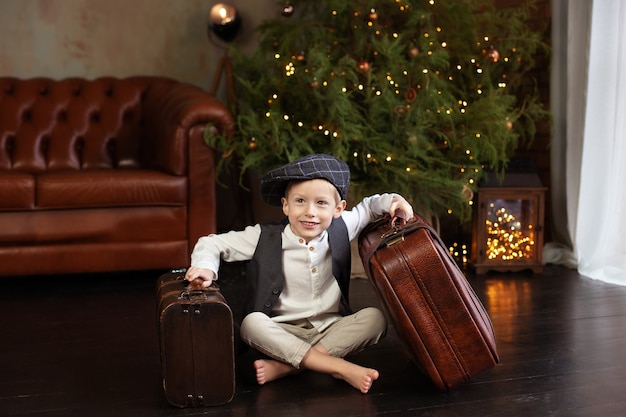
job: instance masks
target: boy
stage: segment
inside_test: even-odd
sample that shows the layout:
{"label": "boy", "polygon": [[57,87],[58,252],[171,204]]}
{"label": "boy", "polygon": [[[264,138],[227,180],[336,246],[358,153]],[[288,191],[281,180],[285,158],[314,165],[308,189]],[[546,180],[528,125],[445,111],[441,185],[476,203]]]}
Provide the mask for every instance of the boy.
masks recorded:
{"label": "boy", "polygon": [[351,210],[346,210],[346,197],[350,180],[349,167],[342,161],[329,155],[317,154],[305,157],[269,172],[261,179],[261,195],[267,203],[281,207],[289,223],[278,226],[251,225],[244,230],[199,238],[191,257],[191,266],[185,275],[187,280],[202,279],[205,287],[217,278],[220,259],[227,261],[252,260],[249,275],[252,302],[241,324],[240,336],[248,345],[269,358],[254,361],[257,382],[261,385],[304,369],[326,373],[344,381],[366,394],[379,376],[378,371],[346,361],[343,357],[378,342],[386,333],[386,321],[380,310],[368,307],[352,314],[348,301],[348,289],[350,277],[350,242],[370,222],[385,212],[408,220],[413,217],[412,207],[403,197],[393,194],[374,195],[366,198]]}

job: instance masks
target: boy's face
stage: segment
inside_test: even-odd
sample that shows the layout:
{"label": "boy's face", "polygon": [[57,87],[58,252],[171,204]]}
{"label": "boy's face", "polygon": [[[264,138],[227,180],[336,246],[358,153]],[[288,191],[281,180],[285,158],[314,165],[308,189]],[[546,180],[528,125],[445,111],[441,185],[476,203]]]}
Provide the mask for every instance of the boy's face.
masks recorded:
{"label": "boy's face", "polygon": [[312,239],[318,236],[329,227],[333,219],[339,217],[345,208],[346,204],[345,200],[341,200],[335,187],[329,182],[323,179],[313,179],[290,184],[287,189],[286,196],[281,199],[283,206],[283,212],[288,218],[292,231],[298,236],[303,238],[308,242]]}

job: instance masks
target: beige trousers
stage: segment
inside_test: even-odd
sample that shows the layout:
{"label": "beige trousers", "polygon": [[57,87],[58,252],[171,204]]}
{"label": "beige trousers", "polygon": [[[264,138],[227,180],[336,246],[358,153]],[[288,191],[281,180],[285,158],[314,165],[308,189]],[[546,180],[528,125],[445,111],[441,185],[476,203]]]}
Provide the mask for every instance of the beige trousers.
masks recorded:
{"label": "beige trousers", "polygon": [[332,356],[342,357],[362,350],[366,347],[375,344],[385,335],[387,324],[384,316],[378,308],[368,307],[350,315],[338,319],[321,332],[311,325],[306,319],[295,322],[285,323],[277,323],[264,313],[254,312],[246,316],[242,322],[240,331],[241,339],[251,347],[268,356],[299,368],[301,362],[305,355],[314,345],[321,344]]}

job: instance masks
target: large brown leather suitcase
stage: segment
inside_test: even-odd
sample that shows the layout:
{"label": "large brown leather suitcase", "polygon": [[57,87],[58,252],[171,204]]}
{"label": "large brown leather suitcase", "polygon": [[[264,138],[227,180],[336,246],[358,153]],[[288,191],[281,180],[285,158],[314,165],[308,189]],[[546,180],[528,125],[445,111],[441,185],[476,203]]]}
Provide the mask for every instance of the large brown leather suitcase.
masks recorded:
{"label": "large brown leather suitcase", "polygon": [[359,236],[359,251],[366,273],[393,323],[399,336],[411,352],[415,362],[428,376],[439,390],[447,390],[462,384],[478,374],[493,367],[499,361],[495,337],[490,319],[484,307],[436,232],[422,217],[416,215],[414,219],[405,224],[390,220],[388,216],[370,224]]}
{"label": "large brown leather suitcase", "polygon": [[232,312],[217,286],[213,285],[207,289],[201,289],[201,285],[189,284],[184,278],[185,270],[176,270],[162,275],[157,281],[157,313],[161,360],[163,389],[167,400],[170,404],[180,407],[200,407],[226,404],[232,400],[235,389],[234,332]]}

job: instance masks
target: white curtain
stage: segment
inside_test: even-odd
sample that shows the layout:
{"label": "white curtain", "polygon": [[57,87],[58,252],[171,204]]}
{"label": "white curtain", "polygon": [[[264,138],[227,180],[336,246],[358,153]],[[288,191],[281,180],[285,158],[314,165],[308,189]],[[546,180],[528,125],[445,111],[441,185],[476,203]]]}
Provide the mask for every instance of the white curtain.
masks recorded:
{"label": "white curtain", "polygon": [[553,177],[552,194],[555,224],[555,237],[560,244],[547,244],[544,261],[577,266],[580,273],[588,277],[626,286],[626,249],[622,237],[626,226],[626,31],[623,26],[626,21],[626,3],[621,0],[554,0],[553,5],[555,55],[552,78],[552,101],[555,125],[552,153]]}

